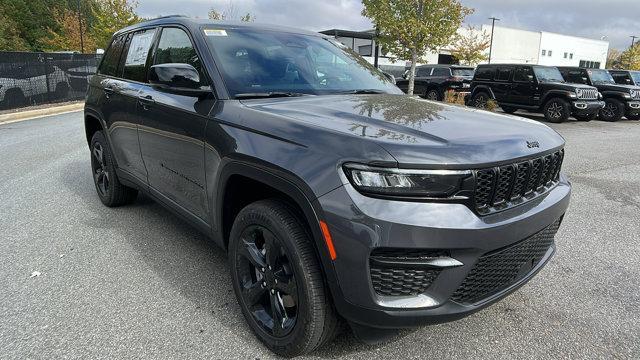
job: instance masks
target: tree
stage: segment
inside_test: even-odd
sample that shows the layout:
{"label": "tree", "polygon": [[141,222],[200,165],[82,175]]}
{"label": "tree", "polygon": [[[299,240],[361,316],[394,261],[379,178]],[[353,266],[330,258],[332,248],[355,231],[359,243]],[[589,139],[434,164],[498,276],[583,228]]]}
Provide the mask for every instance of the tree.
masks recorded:
{"label": "tree", "polygon": [[611,48],[608,53],[607,55],[606,68],[611,69],[618,69],[623,68],[623,67],[620,60],[621,56],[621,52],[617,49]]}
{"label": "tree", "polygon": [[18,26],[13,19],[8,16],[0,8],[0,51],[24,51],[29,50],[29,46],[26,42],[20,35],[18,30]]}
{"label": "tree", "polygon": [[53,10],[53,17],[57,24],[57,30],[49,29],[49,36],[43,40],[44,51],[67,51],[72,50],[81,51],[81,45],[83,45],[85,50],[94,52],[96,48],[94,38],[88,35],[87,24],[83,18],[82,23],[83,44],[81,44],[80,30],[80,23],[79,19],[80,13],[67,9]]}
{"label": "tree", "polygon": [[139,22],[143,20],[134,12],[138,5],[137,1],[117,0],[94,0],[91,9],[93,20],[91,26],[90,35],[98,48],[106,49],[113,34],[120,29]]}
{"label": "tree", "polygon": [[214,20],[232,20],[237,19],[242,22],[251,22],[255,21],[255,16],[250,13],[246,13],[246,14],[239,17],[237,15],[237,10],[232,1],[230,0],[225,10],[219,11],[212,7],[208,13],[208,18]]}
{"label": "tree", "polygon": [[362,0],[364,7],[362,14],[372,20],[379,32],[378,42],[387,49],[394,58],[411,61],[411,68],[409,76],[408,94],[413,94],[416,62],[424,62],[424,55],[429,51],[435,51],[449,44],[465,17],[472,12],[472,9],[462,6],[458,0]]}
{"label": "tree", "polygon": [[640,44],[635,44],[634,46],[630,47],[626,50],[620,55],[620,67],[630,70],[640,70]]}
{"label": "tree", "polygon": [[48,29],[52,28],[56,28],[57,25],[51,14],[54,9],[59,9],[64,8],[68,5],[67,0],[0,0],[0,13],[3,18],[0,24],[0,36],[5,50],[19,50],[38,51],[42,50],[44,40],[48,35]]}
{"label": "tree", "polygon": [[483,30],[476,29],[470,25],[462,31],[457,34],[454,41],[451,46],[451,55],[465,65],[476,65],[480,62],[488,59],[488,56],[485,52],[490,45],[490,36]]}

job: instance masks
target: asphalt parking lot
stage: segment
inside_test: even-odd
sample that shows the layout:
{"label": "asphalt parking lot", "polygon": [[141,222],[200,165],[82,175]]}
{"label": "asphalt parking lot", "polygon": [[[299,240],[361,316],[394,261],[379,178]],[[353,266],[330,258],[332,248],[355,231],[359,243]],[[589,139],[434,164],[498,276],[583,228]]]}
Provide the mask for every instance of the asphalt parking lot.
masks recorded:
{"label": "asphalt parking lot", "polygon": [[[259,359],[274,358],[249,331],[233,296],[225,254],[205,237],[149,199],[140,197],[134,205],[115,209],[106,208],[98,201],[92,181],[81,112],[0,125],[0,359],[106,358]],[[460,321],[414,330],[391,342],[374,347],[360,344],[347,333],[311,357],[360,359],[385,358],[540,358],[550,359],[601,358],[640,359],[640,125],[640,121],[623,121],[616,123],[572,121],[551,125],[567,139],[565,170],[575,186],[571,206],[557,237],[558,253],[548,266],[526,286],[495,305]],[[40,276],[30,277],[35,270]]]}

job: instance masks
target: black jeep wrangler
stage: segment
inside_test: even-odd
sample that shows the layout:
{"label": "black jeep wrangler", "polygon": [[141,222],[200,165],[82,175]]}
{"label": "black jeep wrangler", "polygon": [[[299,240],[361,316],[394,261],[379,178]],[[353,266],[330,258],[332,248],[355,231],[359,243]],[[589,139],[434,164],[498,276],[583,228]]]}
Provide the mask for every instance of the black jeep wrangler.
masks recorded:
{"label": "black jeep wrangler", "polygon": [[589,85],[596,87],[604,98],[605,104],[604,108],[600,110],[600,119],[607,121],[618,121],[624,116],[631,120],[640,120],[640,87],[629,84],[624,85],[616,83],[613,77],[607,70],[601,69],[589,69],[578,67],[558,67],[566,81]]}
{"label": "black jeep wrangler", "polygon": [[[444,100],[446,92],[452,90],[463,95],[469,91],[470,83],[473,77],[474,71],[473,67],[454,65],[424,65],[416,68],[416,74],[414,84],[414,93],[426,99],[440,101]],[[401,80],[396,81],[397,86],[406,93],[408,88],[409,78],[409,72],[407,71]]]}
{"label": "black jeep wrangler", "polygon": [[480,65],[476,70],[471,86],[471,93],[466,104],[480,108],[486,108],[488,100],[493,100],[507,113],[513,113],[520,109],[532,112],[542,112],[547,121],[557,123],[567,120],[570,115],[581,121],[588,121],[595,117],[604,104],[597,89],[591,86],[567,83],[557,68],[548,66],[513,64],[501,64],[497,65]]}

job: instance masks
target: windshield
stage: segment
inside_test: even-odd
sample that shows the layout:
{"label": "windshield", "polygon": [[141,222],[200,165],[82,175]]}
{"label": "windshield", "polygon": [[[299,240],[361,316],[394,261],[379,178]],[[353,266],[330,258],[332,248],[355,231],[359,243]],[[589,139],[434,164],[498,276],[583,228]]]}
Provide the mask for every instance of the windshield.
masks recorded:
{"label": "windshield", "polygon": [[613,78],[609,72],[605,70],[598,70],[590,69],[586,71],[589,75],[593,84],[614,84],[615,82]]}
{"label": "windshield", "polygon": [[222,30],[218,29],[205,29],[204,34],[221,72],[230,95],[239,98],[248,97],[252,95],[285,94],[309,94],[320,95],[353,92],[403,94],[400,90],[386,78],[384,74],[354,52],[337,41],[318,36],[250,29],[235,28]]}
{"label": "windshield", "polygon": [[452,69],[452,75],[455,76],[459,76],[472,77],[474,74],[474,69],[471,68],[467,69],[460,68],[456,69]]}
{"label": "windshield", "polygon": [[539,82],[565,82],[560,72],[557,68],[553,67],[540,67],[536,66],[532,68]]}

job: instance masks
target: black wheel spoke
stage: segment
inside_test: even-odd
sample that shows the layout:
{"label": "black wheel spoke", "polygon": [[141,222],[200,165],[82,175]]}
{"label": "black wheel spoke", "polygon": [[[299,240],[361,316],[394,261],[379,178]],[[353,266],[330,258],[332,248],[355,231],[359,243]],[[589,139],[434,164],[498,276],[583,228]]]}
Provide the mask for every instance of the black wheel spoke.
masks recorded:
{"label": "black wheel spoke", "polygon": [[292,276],[287,276],[281,271],[274,273],[275,281],[274,288],[278,291],[296,298],[297,290],[295,282]]}
{"label": "black wheel spoke", "polygon": [[284,311],[280,302],[278,293],[272,294],[270,296],[270,301],[273,324],[272,331],[274,336],[281,336],[283,332],[283,324],[285,317]]}
{"label": "black wheel spoke", "polygon": [[96,159],[100,165],[100,166],[104,166],[103,153],[102,147],[98,144],[97,143],[94,147],[93,154]]}
{"label": "black wheel spoke", "polygon": [[264,246],[266,251],[266,263],[273,268],[277,267],[278,258],[280,254],[280,250],[278,246],[275,242],[275,238],[273,237],[272,233],[268,231],[263,231],[263,237],[265,242]]}
{"label": "black wheel spoke", "polygon": [[260,271],[265,271],[263,270],[266,266],[265,258],[261,251],[254,242],[243,238],[241,246],[241,253],[254,267]]}
{"label": "black wheel spoke", "polygon": [[248,306],[252,307],[262,301],[267,291],[267,289],[262,286],[261,282],[256,282],[250,284],[243,289],[245,300]]}

